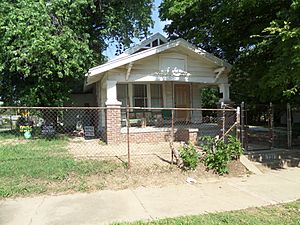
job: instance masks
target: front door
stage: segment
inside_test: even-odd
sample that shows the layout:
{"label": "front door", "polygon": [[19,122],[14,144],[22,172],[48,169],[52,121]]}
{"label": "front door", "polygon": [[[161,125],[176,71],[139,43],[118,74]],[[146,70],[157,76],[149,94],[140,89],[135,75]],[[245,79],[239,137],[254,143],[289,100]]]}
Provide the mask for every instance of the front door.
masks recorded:
{"label": "front door", "polygon": [[[188,84],[176,84],[174,85],[175,103],[175,108],[190,108],[191,104],[190,103],[190,85]],[[186,121],[186,122],[190,120],[190,111],[178,110],[177,109],[175,116],[176,114],[176,120],[179,121]]]}

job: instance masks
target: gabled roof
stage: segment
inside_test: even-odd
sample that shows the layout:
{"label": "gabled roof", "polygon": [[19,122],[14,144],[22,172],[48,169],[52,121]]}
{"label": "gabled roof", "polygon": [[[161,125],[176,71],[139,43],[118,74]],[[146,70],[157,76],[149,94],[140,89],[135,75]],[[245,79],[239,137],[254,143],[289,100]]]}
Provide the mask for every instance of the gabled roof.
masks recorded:
{"label": "gabled roof", "polygon": [[[97,81],[95,79],[91,80],[91,78],[104,73],[108,71],[134,62],[141,59],[160,53],[173,48],[181,47],[193,53],[198,56],[202,59],[206,60],[220,67],[224,67],[228,70],[232,69],[232,65],[223,60],[211,54],[200,48],[194,46],[183,39],[180,38],[172,41],[166,42],[165,44],[159,45],[155,47],[151,47],[148,49],[143,50],[144,46],[147,46],[152,41],[156,38],[162,38],[164,42],[167,39],[159,33],[153,36],[148,40],[143,41],[140,45],[134,47],[128,50],[118,57],[109,61],[106,63],[96,67],[90,69],[86,75],[86,85],[92,84]],[[102,77],[100,75],[99,79]]]}
{"label": "gabled roof", "polygon": [[[125,56],[127,56],[133,54],[142,50],[144,50],[161,45],[168,42],[167,38],[162,35],[163,34],[157,33],[153,35],[140,43],[125,51],[117,57],[115,58],[121,58]],[[154,47],[153,42],[156,42],[157,40],[157,45],[155,46]]]}

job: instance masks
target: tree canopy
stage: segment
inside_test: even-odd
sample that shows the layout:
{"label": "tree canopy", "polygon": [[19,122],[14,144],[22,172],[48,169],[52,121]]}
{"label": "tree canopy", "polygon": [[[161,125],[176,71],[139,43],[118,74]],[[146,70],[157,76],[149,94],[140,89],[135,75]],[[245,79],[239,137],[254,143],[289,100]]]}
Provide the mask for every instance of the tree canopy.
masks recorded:
{"label": "tree canopy", "polygon": [[164,28],[171,38],[183,37],[198,46],[226,60],[234,65],[230,80],[232,85],[231,92],[232,99],[236,101],[261,102],[299,101],[300,75],[300,0],[268,0],[264,1],[258,0],[228,0],[224,1],[216,0],[164,0],[160,7],[160,17],[164,20],[171,20],[171,23]]}
{"label": "tree canopy", "polygon": [[107,46],[107,42],[113,40],[119,43],[119,52],[125,46],[130,45],[132,38],[141,38],[148,34],[148,29],[153,23],[151,19],[152,0],[49,0],[7,0],[0,2],[0,100],[7,104],[13,104],[42,106],[51,105],[58,106],[63,104],[77,82],[82,85],[83,77],[89,68],[105,61],[103,53]]}

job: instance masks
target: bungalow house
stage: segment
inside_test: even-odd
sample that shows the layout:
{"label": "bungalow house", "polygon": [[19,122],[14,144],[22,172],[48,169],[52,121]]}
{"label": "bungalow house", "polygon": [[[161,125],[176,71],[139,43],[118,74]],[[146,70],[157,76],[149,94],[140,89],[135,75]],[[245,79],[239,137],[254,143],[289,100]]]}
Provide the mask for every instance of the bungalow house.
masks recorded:
{"label": "bungalow house", "polygon": [[[120,139],[120,134],[122,127],[122,120],[123,116],[118,108],[122,106],[156,108],[201,108],[201,88],[208,86],[218,86],[221,94],[220,102],[230,102],[229,94],[228,74],[231,68],[230,64],[201,49],[197,48],[181,38],[175,40],[169,41],[162,35],[158,33],[129,49],[122,54],[106,63],[90,69],[85,76],[85,89],[93,87],[95,91],[98,106],[109,108],[106,116],[101,116],[99,125],[107,128],[107,142],[118,142]],[[177,120],[200,121],[202,115],[200,111],[188,112],[190,111],[178,111],[175,116]]]}

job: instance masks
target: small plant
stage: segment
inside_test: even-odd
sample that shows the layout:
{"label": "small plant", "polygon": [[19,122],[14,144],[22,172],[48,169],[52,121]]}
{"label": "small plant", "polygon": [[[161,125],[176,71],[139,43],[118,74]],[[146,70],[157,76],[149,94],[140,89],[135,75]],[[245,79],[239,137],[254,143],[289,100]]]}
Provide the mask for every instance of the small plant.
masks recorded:
{"label": "small plant", "polygon": [[182,159],[184,168],[187,169],[195,169],[197,166],[199,162],[199,154],[196,149],[194,145],[190,143],[188,144],[184,144],[184,145],[180,147],[179,151],[181,159]]}
{"label": "small plant", "polygon": [[106,144],[103,140],[99,139],[98,142],[99,145],[106,145]]}
{"label": "small plant", "polygon": [[221,175],[228,173],[228,162],[234,159],[237,159],[243,152],[243,148],[242,148],[240,143],[235,137],[229,136],[228,139],[228,143],[224,143],[224,141],[219,139],[216,139],[208,136],[204,136],[206,137],[201,138],[203,151],[206,153],[202,159],[203,163],[207,166],[208,169],[212,169],[213,170],[217,173]]}
{"label": "small plant", "polygon": [[228,141],[227,148],[230,153],[230,157],[231,159],[235,159],[235,160],[237,159],[243,154],[244,150],[242,147],[240,142],[233,136],[229,136],[228,139]]}

